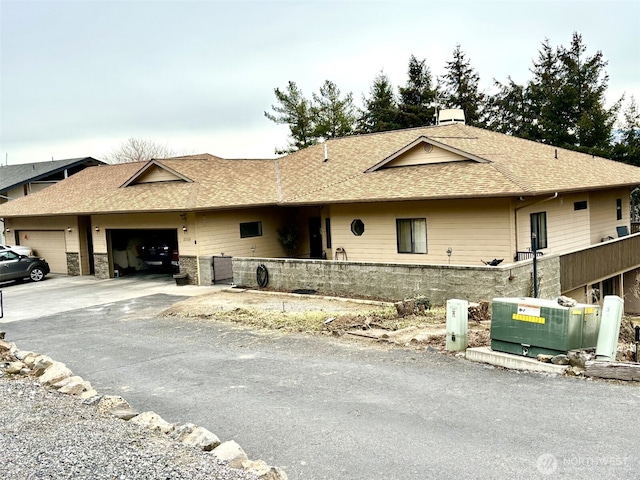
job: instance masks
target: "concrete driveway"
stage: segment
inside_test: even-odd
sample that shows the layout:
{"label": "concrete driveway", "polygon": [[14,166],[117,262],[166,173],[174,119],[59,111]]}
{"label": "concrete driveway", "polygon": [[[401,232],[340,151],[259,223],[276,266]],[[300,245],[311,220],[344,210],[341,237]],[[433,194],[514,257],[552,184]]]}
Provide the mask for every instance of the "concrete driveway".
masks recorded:
{"label": "concrete driveway", "polygon": [[0,323],[6,323],[33,318],[37,318],[73,310],[98,306],[155,294],[188,297],[221,290],[229,287],[225,285],[213,286],[177,286],[171,276],[150,274],[142,276],[134,276],[103,280],[87,276],[67,276],[51,274],[42,281],[37,283],[26,281],[21,283],[11,282],[0,283],[0,291],[2,291],[4,316],[0,319]]}
{"label": "concrete driveway", "polygon": [[[504,371],[436,353],[379,346],[325,337],[258,332],[203,320],[159,317],[158,312],[202,287],[174,287],[170,285],[118,284],[122,279],[99,281],[63,277],[45,282],[4,288],[7,338],[23,348],[48,354],[91,382],[101,394],[122,394],[138,410],[153,410],[172,422],[194,422],[211,430],[224,440],[235,439],[253,457],[284,468],[292,479],[555,478],[636,478],[640,464],[632,432],[640,401],[640,389],[636,386]],[[36,312],[18,314],[14,304],[20,296],[33,298],[30,286],[38,289]],[[66,311],[55,312],[58,294],[75,292],[75,301],[66,302]],[[138,296],[128,296],[123,290],[137,290]]]}

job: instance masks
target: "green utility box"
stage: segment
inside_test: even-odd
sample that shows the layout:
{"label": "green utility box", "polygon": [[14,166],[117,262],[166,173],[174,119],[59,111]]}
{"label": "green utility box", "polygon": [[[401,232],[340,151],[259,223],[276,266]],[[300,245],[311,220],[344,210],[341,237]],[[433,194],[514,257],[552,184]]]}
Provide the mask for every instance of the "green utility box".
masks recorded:
{"label": "green utility box", "polygon": [[542,354],[556,355],[576,349],[596,347],[600,321],[600,306],[580,304],[569,307],[561,305],[555,300],[528,298],[495,298],[492,304],[491,345],[492,350],[532,357]]}

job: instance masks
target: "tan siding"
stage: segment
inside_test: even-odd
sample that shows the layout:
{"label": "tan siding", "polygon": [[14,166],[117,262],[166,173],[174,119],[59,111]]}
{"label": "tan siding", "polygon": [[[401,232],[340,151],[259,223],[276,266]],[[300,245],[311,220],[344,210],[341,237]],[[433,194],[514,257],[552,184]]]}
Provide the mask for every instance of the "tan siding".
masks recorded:
{"label": "tan siding", "polygon": [[[599,192],[591,192],[590,197],[592,207],[590,212],[591,216],[591,243],[596,244],[609,237],[617,238],[616,226],[630,225],[629,198],[629,189],[620,189],[618,190]],[[622,220],[616,220],[616,199],[622,199]]]}
{"label": "tan siding", "polygon": [[424,149],[425,145],[420,144],[413,148],[399,157],[386,164],[383,168],[392,167],[429,164],[451,162],[467,160],[467,158],[449,151],[434,146],[429,153]]}
{"label": "tan siding", "polygon": [[[10,228],[14,231],[8,236],[7,243],[12,243],[8,240],[13,240],[14,236],[13,232],[26,231],[64,231],[66,247],[63,253],[70,252],[79,252],[79,234],[75,216],[62,216],[60,217],[26,217],[12,218],[5,228]],[[24,234],[21,238],[17,238],[14,243],[24,244]],[[68,227],[71,227],[71,232],[66,231]]]}
{"label": "tan siding", "polygon": [[[198,255],[219,255],[223,253],[230,256],[283,257],[285,253],[279,243],[276,231],[286,223],[282,218],[282,210],[271,208],[251,209],[200,213],[196,214],[198,234]],[[262,236],[256,237],[240,238],[240,222],[262,221]],[[251,250],[254,245],[256,250]]]}
{"label": "tan siding", "polygon": [[531,234],[530,217],[531,213],[546,212],[547,216],[547,233],[548,247],[541,250],[545,253],[556,253],[589,246],[590,242],[589,235],[589,211],[592,203],[588,201],[588,210],[574,210],[574,202],[588,200],[588,196],[584,194],[577,195],[561,195],[554,199],[543,198],[536,202],[518,209],[517,213],[518,251],[525,251],[531,248]]}
{"label": "tan siding", "polygon": [[[504,258],[508,263],[513,254],[509,239],[511,234],[510,199],[498,200],[401,202],[392,202],[363,205],[335,205],[331,207],[331,216],[333,243],[332,248],[334,256],[337,247],[345,248],[349,261],[373,261],[407,263],[448,263],[447,249],[452,248],[451,264],[478,265],[494,258]],[[397,218],[427,218],[427,254],[397,254],[396,222]],[[359,237],[352,234],[350,228],[351,222],[358,217],[365,223],[365,233]]]}
{"label": "tan siding", "polygon": [[11,199],[16,199],[24,196],[24,190],[22,186],[21,186],[8,190],[8,191],[6,195]]}
{"label": "tan siding", "polygon": [[174,174],[170,172],[165,169],[158,166],[151,166],[148,170],[141,175],[133,184],[147,183],[169,181],[185,181],[178,177]]}
{"label": "tan siding", "polygon": [[38,182],[30,183],[29,186],[29,193],[32,194],[45,189],[56,183],[58,183],[54,181],[50,181],[52,182]]}

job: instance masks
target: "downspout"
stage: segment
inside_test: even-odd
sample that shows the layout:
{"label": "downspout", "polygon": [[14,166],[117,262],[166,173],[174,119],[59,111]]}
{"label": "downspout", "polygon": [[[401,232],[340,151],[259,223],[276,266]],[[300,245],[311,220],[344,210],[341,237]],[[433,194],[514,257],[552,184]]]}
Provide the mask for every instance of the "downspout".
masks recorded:
{"label": "downspout", "polygon": [[514,232],[515,236],[515,240],[516,252],[518,251],[518,225],[517,216],[520,209],[541,203],[556,199],[559,195],[559,192],[555,192],[553,196],[546,198],[515,208],[514,213],[514,218],[515,228]]}

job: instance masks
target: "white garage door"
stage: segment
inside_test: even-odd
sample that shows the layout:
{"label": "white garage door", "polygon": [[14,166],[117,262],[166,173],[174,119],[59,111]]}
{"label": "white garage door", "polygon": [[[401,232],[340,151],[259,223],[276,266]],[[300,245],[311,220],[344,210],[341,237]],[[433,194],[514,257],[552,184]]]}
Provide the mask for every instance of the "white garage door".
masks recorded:
{"label": "white garage door", "polygon": [[44,257],[48,263],[53,273],[58,273],[67,274],[66,248],[65,235],[64,231],[19,231],[19,241],[20,245],[31,247],[35,256]]}

